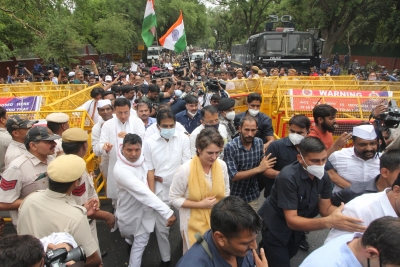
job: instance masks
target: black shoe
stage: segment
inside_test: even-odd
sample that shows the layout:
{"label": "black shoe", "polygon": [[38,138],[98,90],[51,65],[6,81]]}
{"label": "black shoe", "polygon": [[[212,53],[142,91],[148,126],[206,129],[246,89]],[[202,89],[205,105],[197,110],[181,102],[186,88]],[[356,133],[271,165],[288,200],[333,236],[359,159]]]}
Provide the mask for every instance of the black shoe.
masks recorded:
{"label": "black shoe", "polygon": [[160,267],[170,267],[170,263],[172,263],[170,261],[166,262],[162,261],[161,262],[159,266]]}
{"label": "black shoe", "polygon": [[107,251],[103,251],[102,253],[101,251],[101,257],[103,258],[107,256],[108,254],[108,252]]}
{"label": "black shoe", "polygon": [[307,236],[304,234],[303,233],[302,240],[300,242],[300,248],[304,250],[309,250],[310,246],[307,240]]}

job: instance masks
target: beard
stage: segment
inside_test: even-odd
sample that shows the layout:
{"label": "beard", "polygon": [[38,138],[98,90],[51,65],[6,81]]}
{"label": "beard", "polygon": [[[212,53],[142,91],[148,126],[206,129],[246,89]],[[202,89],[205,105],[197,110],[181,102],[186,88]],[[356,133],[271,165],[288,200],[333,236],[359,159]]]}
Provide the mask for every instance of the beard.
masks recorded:
{"label": "beard", "polygon": [[325,131],[329,131],[327,132],[333,133],[335,129],[335,124],[334,124],[331,126],[326,125],[325,120],[324,122],[321,126],[321,128]]}

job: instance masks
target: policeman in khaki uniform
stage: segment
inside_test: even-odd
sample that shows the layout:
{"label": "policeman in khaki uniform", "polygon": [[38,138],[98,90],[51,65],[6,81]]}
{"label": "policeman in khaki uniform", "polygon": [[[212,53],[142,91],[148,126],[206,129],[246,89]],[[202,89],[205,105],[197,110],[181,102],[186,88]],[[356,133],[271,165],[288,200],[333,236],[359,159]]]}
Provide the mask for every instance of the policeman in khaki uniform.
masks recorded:
{"label": "policeman in khaki uniform", "polygon": [[24,143],[26,135],[29,129],[31,129],[34,124],[39,121],[31,121],[25,118],[21,118],[20,116],[16,115],[15,116],[9,117],[6,123],[7,132],[8,131],[12,137],[12,140],[7,149],[5,156],[5,168],[7,168],[10,163],[16,158],[27,151]]}
{"label": "policeman in khaki uniform", "polygon": [[[64,131],[70,128],[69,121],[69,117],[67,114],[63,113],[51,113],[46,117],[47,125],[47,126],[53,133],[61,136]],[[54,156],[57,156],[63,154],[63,151],[61,143],[61,139],[56,140],[56,144],[57,143]]]}
{"label": "policeman in khaki uniform", "polygon": [[90,200],[83,205],[78,205],[71,196],[72,191],[79,187],[82,177],[86,169],[86,163],[81,157],[74,155],[61,155],[54,160],[49,164],[47,172],[49,181],[49,188],[43,191],[38,191],[31,194],[24,200],[19,209],[19,219],[16,232],[20,235],[30,234],[38,238],[42,238],[56,232],[68,232],[75,240],[78,245],[82,245],[87,257],[85,266],[97,267],[101,264],[101,260],[97,252],[98,246],[91,233],[87,216],[93,215],[97,210],[98,201],[94,199]]}
{"label": "policeman in khaki uniform", "polygon": [[48,165],[54,158],[53,155],[56,144],[54,140],[58,139],[61,137],[53,134],[47,127],[37,126],[28,131],[26,135],[25,144],[27,152],[21,155],[11,162],[2,175],[2,178],[0,184],[0,210],[9,210],[14,226],[17,226],[18,215],[17,210],[25,197],[34,191],[48,188],[48,179],[46,173]]}
{"label": "policeman in khaki uniform", "polygon": [[[87,141],[89,137],[87,133],[83,130],[79,128],[70,128],[62,133],[62,149],[66,155],[72,154],[83,158],[88,150],[88,145]],[[71,196],[75,201],[77,205],[82,205],[89,200],[94,199],[98,200],[98,196],[96,191],[94,187],[93,178],[85,169],[85,171],[80,181],[79,186],[72,191]],[[95,239],[98,245],[99,245],[97,234],[96,219],[103,220],[105,221],[110,229],[114,227],[115,219],[114,215],[110,213],[105,211],[100,210],[88,218],[93,238]]]}

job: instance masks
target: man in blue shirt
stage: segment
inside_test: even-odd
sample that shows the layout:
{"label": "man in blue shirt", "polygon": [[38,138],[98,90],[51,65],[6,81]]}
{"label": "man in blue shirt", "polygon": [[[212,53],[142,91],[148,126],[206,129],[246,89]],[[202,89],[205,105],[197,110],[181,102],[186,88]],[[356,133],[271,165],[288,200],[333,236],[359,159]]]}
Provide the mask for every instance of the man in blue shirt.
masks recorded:
{"label": "man in blue shirt", "polygon": [[[256,137],[258,122],[253,116],[246,116],[241,119],[239,126],[239,136],[235,138],[226,145],[224,151],[224,160],[227,164],[230,183],[230,194],[238,196],[250,205],[254,210],[258,209],[258,200],[260,193],[257,178],[263,174],[268,168],[272,168],[275,163],[275,158],[264,157],[264,153],[262,140]],[[265,177],[261,177],[261,179],[268,179]]]}
{"label": "man in blue shirt", "polygon": [[199,105],[198,99],[197,97],[190,95],[189,95],[185,98],[186,104],[186,110],[180,112],[176,114],[176,121],[180,123],[185,127],[186,131],[190,134],[201,124],[200,119],[201,119],[200,112],[198,109],[198,103]]}
{"label": "man in blue shirt", "polygon": [[261,228],[262,223],[260,218],[252,208],[240,198],[233,196],[228,196],[219,201],[212,209],[210,219],[211,229],[205,233],[202,241],[198,240],[184,255],[177,264],[177,267],[185,267],[189,266],[204,267],[229,267],[233,266],[244,267],[266,267],[268,266],[263,249],[261,249],[261,259],[254,250],[257,249],[256,237]]}
{"label": "man in blue shirt", "polygon": [[368,227],[363,235],[361,233],[347,234],[338,237],[316,250],[304,260],[300,267],[337,267],[341,266],[356,267],[394,267],[400,266],[400,257],[398,256],[400,252],[400,247],[398,243],[400,239],[400,219],[390,216],[386,216],[373,221]]}

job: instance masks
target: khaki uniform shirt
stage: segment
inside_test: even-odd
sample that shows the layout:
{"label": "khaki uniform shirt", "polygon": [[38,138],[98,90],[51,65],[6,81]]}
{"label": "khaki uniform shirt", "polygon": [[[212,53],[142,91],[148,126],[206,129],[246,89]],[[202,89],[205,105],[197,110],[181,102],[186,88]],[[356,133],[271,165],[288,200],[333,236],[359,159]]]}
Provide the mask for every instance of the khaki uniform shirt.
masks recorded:
{"label": "khaki uniform shirt", "polygon": [[[48,164],[54,159],[53,156],[48,156],[46,164],[27,151],[26,153],[18,157],[7,167],[2,176],[0,187],[0,202],[7,203],[12,203],[18,199],[23,199],[31,193],[37,190],[43,190],[48,188],[48,178],[46,173]],[[18,214],[17,210],[11,210],[10,213],[13,224],[17,226]]]}
{"label": "khaki uniform shirt", "polygon": [[82,245],[87,256],[88,257],[95,253],[98,248],[98,246],[91,234],[91,231],[87,219],[85,208],[76,204],[73,198],[64,194],[59,193],[46,189],[48,190],[35,192],[25,199],[25,200],[21,205],[19,211],[20,219],[17,226],[17,233],[20,235],[28,234],[40,238],[47,236],[55,232],[66,232],[72,235],[78,245]]}
{"label": "khaki uniform shirt", "polygon": [[11,135],[7,132],[5,128],[0,128],[0,175],[2,174],[5,169],[5,155],[8,147],[12,139]]}
{"label": "khaki uniform shirt", "polygon": [[25,145],[25,144],[12,140],[7,149],[5,156],[5,168],[7,168],[10,163],[15,159],[21,155],[27,152]]}

